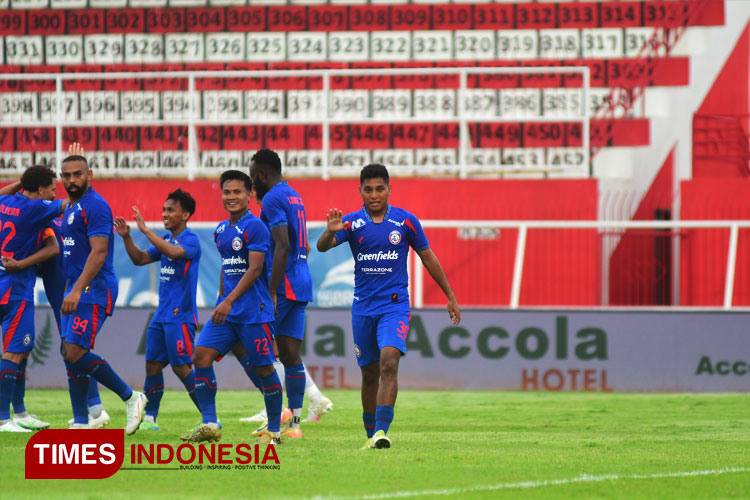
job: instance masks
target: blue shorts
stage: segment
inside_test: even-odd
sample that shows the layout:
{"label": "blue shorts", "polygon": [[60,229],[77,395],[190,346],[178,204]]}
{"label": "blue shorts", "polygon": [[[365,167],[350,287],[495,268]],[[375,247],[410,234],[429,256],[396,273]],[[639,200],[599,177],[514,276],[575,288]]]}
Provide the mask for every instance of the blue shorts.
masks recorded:
{"label": "blue shorts", "polygon": [[304,337],[305,325],[305,311],[307,303],[288,299],[282,295],[277,296],[277,309],[278,315],[275,320],[274,325],[274,336],[282,335],[294,338],[302,341]]}
{"label": "blue shorts", "polygon": [[62,316],[62,337],[66,343],[78,345],[88,350],[93,350],[96,336],[107,318],[106,308],[100,305],[84,303],[79,303],[74,314]]}
{"label": "blue shorts", "polygon": [[222,325],[218,325],[209,320],[205,325],[199,335],[195,345],[215,349],[222,355],[228,353],[240,340],[251,358],[251,366],[264,366],[273,364],[275,360],[273,349],[273,336],[272,326],[267,323],[244,324],[228,321]]}
{"label": "blue shorts", "polygon": [[146,335],[146,361],[153,361],[176,366],[187,364],[192,364],[192,359],[195,330],[195,324],[165,323],[151,320]]}
{"label": "blue shorts", "polygon": [[13,300],[6,304],[0,305],[0,317],[2,318],[3,352],[20,353],[30,352],[34,346],[35,335],[34,312],[34,305],[33,301]]}
{"label": "blue shorts", "polygon": [[409,331],[410,311],[396,311],[373,316],[366,316],[352,315],[352,323],[355,352],[359,366],[365,366],[380,360],[380,351],[385,347],[393,347],[398,349],[402,355],[406,354],[406,339]]}

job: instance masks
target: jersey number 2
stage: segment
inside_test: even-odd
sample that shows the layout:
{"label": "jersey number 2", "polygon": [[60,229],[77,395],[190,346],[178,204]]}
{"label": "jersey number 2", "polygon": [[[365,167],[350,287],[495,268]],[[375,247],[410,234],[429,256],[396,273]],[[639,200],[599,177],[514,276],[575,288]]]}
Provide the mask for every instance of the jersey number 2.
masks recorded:
{"label": "jersey number 2", "polygon": [[11,231],[7,235],[3,240],[0,249],[1,254],[2,252],[2,257],[13,258],[13,252],[6,252],[6,246],[12,239],[16,234],[16,229],[14,223],[9,221],[4,224],[0,224],[0,236],[7,230]]}

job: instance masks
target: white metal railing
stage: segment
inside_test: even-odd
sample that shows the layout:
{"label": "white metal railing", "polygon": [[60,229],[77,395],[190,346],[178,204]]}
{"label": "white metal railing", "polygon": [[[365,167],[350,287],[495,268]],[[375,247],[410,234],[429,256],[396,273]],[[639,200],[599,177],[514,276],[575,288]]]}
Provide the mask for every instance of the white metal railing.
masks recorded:
{"label": "white metal railing", "polygon": [[[322,148],[317,151],[321,157],[311,160],[319,163],[295,171],[329,178],[332,174],[353,175],[361,166],[338,166],[332,160],[331,125],[412,124],[436,123],[458,124],[458,149],[445,149],[457,153],[454,164],[444,165],[414,162],[407,173],[438,171],[466,176],[473,173],[570,171],[574,169],[582,175],[588,174],[590,131],[588,100],[590,90],[590,69],[586,66],[569,67],[485,67],[350,69],[251,71],[92,73],[34,74],[0,74],[0,81],[54,81],[55,86],[48,119],[19,119],[17,114],[0,114],[0,127],[55,127],[55,163],[59,166],[64,154],[63,128],[80,127],[184,126],[188,128],[188,144],[185,164],[176,169],[162,168],[158,157],[154,167],[139,168],[134,171],[99,170],[117,175],[136,175],[183,174],[191,178],[198,174],[213,174],[218,168],[204,166],[201,160],[208,152],[199,150],[197,128],[206,126],[237,125],[313,125],[321,127]],[[412,108],[410,116],[374,116],[371,110],[367,113],[334,113],[331,108],[332,97],[338,89],[332,90],[332,79],[340,77],[419,76],[453,75],[458,77],[458,88],[424,89],[451,92],[453,105],[449,111],[435,110],[421,113]],[[209,90],[196,90],[197,80],[212,79],[322,78],[322,90],[313,90],[323,103],[320,111],[311,106],[309,114],[295,116],[267,116],[247,118],[244,111],[232,116],[212,116],[206,110],[201,95]],[[120,111],[97,115],[80,111],[77,116],[70,116],[65,108],[65,83],[69,81],[94,80],[141,80],[151,78],[187,80],[187,103],[178,116],[153,114],[123,118]],[[502,151],[496,165],[480,164],[476,155],[483,149],[473,147],[469,124],[522,122],[545,123],[581,123],[580,146],[537,148],[574,150],[579,152],[575,160],[543,157],[533,159],[537,163],[524,165],[506,163]],[[502,111],[499,95],[495,97],[497,104],[493,111],[480,113],[466,108],[471,92],[485,90],[480,87],[469,87],[470,75],[509,75],[568,74],[581,75],[581,86],[542,88],[530,86],[525,90],[538,90],[541,97],[543,92],[563,90],[579,92],[580,104],[545,114],[543,109],[525,110],[520,106],[512,112]],[[518,89],[498,89],[491,87],[492,91],[512,93]],[[79,94],[105,93],[101,91],[80,90]],[[129,91],[107,91],[120,96]],[[210,90],[229,94],[231,90]],[[337,154],[347,155],[346,151],[337,150]],[[373,93],[379,89],[364,89]]]}
{"label": "white metal railing", "polygon": [[[739,229],[750,228],[750,220],[683,220],[661,221],[601,221],[567,220],[558,221],[548,220],[519,221],[511,220],[421,220],[424,229],[509,229],[518,231],[512,278],[511,295],[508,307],[512,309],[518,309],[523,278],[527,236],[529,230],[540,229],[576,229],[621,230],[642,229],[662,230],[669,229],[729,229],[729,240],[722,309],[728,310],[733,307],[732,302],[735,286],[735,277]],[[413,290],[412,303],[415,308],[424,307],[424,271],[421,263],[409,263]],[[323,228],[327,225],[324,221],[307,221],[308,230]],[[191,223],[192,227],[214,228],[217,223]],[[154,222],[152,227],[162,227],[161,223]]]}

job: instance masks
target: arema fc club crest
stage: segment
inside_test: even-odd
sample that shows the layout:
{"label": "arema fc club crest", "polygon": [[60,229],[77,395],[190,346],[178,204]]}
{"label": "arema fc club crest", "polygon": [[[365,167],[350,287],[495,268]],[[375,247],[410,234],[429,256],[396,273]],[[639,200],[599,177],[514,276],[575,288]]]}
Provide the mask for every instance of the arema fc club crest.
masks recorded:
{"label": "arema fc club crest", "polygon": [[354,347],[355,354],[358,359],[361,355],[361,351],[358,345],[355,344]]}
{"label": "arema fc club crest", "polygon": [[399,231],[395,230],[389,234],[389,240],[393,245],[397,245],[401,240],[401,234]]}
{"label": "arema fc club crest", "polygon": [[242,248],[242,241],[239,237],[235,237],[232,241],[232,246],[233,250],[238,251]]}
{"label": "arema fc club crest", "polygon": [[30,345],[31,343],[31,336],[30,334],[26,334],[23,339],[23,345],[26,346]]}
{"label": "arema fc club crest", "polygon": [[71,212],[67,220],[67,222],[69,225],[73,224],[75,216],[75,212]]}

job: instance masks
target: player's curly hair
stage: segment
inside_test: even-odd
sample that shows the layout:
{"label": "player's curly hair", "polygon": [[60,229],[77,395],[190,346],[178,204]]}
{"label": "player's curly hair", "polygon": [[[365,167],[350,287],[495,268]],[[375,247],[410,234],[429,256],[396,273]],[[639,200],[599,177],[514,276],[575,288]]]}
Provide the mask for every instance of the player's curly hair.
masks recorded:
{"label": "player's curly hair", "polygon": [[386,167],[380,164],[368,164],[361,170],[360,177],[360,183],[362,186],[367,179],[376,178],[380,178],[384,179],[385,183],[389,185],[389,176],[388,171]]}
{"label": "player's curly hair", "polygon": [[251,161],[258,165],[266,166],[280,174],[282,169],[280,157],[275,151],[267,148],[263,148],[259,150],[252,156]]}
{"label": "player's curly hair", "polygon": [[178,189],[168,194],[167,200],[173,200],[180,204],[182,210],[189,213],[191,217],[195,212],[196,206],[196,202],[189,192],[184,191],[179,188]]}
{"label": "player's curly hair", "polygon": [[54,183],[56,177],[56,173],[48,167],[44,165],[35,165],[28,168],[22,175],[21,180],[21,184],[24,191],[33,192],[37,192],[40,187],[47,187]]}
{"label": "player's curly hair", "polygon": [[233,180],[239,180],[243,181],[245,186],[248,191],[251,191],[253,187],[252,181],[248,174],[238,170],[227,170],[222,173],[220,177],[220,185],[223,189],[223,185],[226,181]]}

